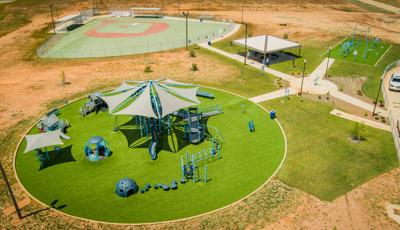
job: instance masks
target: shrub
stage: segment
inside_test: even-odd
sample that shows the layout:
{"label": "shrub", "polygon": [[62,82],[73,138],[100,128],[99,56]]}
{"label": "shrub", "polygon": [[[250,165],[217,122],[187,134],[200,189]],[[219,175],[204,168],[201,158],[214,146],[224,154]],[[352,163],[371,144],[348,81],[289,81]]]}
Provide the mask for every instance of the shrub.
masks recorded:
{"label": "shrub", "polygon": [[144,70],[145,73],[149,73],[153,72],[152,67],[150,66],[146,66]]}
{"label": "shrub", "polygon": [[191,69],[193,71],[197,71],[199,69],[197,64],[195,63],[193,63]]}
{"label": "shrub", "polygon": [[284,39],[288,39],[289,37],[288,33],[285,33],[283,36]]}
{"label": "shrub", "polygon": [[353,140],[357,140],[358,141],[363,140],[363,132],[364,128],[362,124],[356,123],[351,132],[352,134],[352,136],[351,136]]}
{"label": "shrub", "polygon": [[194,50],[190,50],[189,52],[189,56],[192,57],[196,57],[196,54]]}

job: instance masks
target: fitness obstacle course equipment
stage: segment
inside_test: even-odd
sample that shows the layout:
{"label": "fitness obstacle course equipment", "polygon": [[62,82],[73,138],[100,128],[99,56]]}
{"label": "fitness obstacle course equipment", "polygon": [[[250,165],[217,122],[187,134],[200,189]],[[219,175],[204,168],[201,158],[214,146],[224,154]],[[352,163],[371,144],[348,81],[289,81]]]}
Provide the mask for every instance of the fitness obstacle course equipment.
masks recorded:
{"label": "fitness obstacle course equipment", "polygon": [[108,143],[104,140],[104,138],[99,136],[95,136],[91,138],[90,138],[84,147],[84,150],[86,158],[90,161],[98,161],[108,157],[112,154],[111,153]]}
{"label": "fitness obstacle course equipment", "polygon": [[369,41],[370,27],[364,30],[360,29],[355,26],[353,32],[351,36],[351,39],[345,39],[341,45],[340,46],[340,55],[344,57],[347,57],[348,55],[353,54],[354,55],[354,59],[356,59],[356,56],[360,53],[359,50],[363,39],[361,34],[364,34],[365,44],[364,50],[363,53],[363,58],[366,59],[368,58],[368,53],[369,49],[372,49],[378,46],[380,40],[379,38],[375,38],[372,47],[369,47]]}
{"label": "fitness obstacle course equipment", "polygon": [[222,141],[219,140],[219,131],[215,128],[217,132],[216,137],[211,137],[211,148],[202,150],[202,151],[195,153],[191,155],[186,151],[185,160],[182,155],[180,159],[181,179],[182,184],[189,180],[193,180],[194,183],[200,180],[200,172],[199,168],[204,165],[204,174],[203,181],[207,183],[208,177],[208,168],[207,163],[217,159],[221,159],[221,145]]}
{"label": "fitness obstacle course equipment", "polygon": [[115,191],[118,196],[127,198],[128,197],[138,192],[139,188],[135,181],[129,178],[124,178],[117,182]]}
{"label": "fitness obstacle course equipment", "polygon": [[[119,87],[115,90],[101,96],[101,97],[107,104],[109,108],[109,112],[114,115],[130,115],[135,117],[134,119],[136,128],[140,130],[141,137],[151,137],[151,142],[149,146],[149,153],[153,161],[157,158],[157,154],[156,149],[158,141],[158,136],[166,133],[170,134],[172,126],[184,128],[185,136],[192,144],[200,143],[205,137],[205,127],[201,119],[222,113],[221,108],[217,106],[213,110],[200,112],[195,108],[185,109],[200,103],[196,96],[198,87],[165,79],[154,81],[153,80],[141,82],[133,81],[126,81]],[[180,117],[181,121],[173,122]]]}
{"label": "fitness obstacle course equipment", "polygon": [[85,102],[80,109],[80,114],[81,116],[85,116],[95,111],[96,113],[100,110],[103,110],[107,108],[107,104],[101,99],[101,94],[97,92],[96,92],[88,95],[88,101]]}
{"label": "fitness obstacle course equipment", "polygon": [[63,121],[56,116],[60,114],[60,111],[57,109],[53,109],[53,110],[46,114],[46,116],[42,117],[39,121],[37,125],[38,129],[42,132],[54,131],[55,130],[60,130],[64,133],[69,126],[69,125],[68,121]]}

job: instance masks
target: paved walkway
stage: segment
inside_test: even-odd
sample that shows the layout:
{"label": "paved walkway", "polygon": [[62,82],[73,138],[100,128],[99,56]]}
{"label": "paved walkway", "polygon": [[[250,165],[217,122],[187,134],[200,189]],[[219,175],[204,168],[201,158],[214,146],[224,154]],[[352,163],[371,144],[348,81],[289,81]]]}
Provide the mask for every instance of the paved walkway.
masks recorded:
{"label": "paved walkway", "polygon": [[[304,78],[303,91],[312,94],[329,94],[336,98],[371,112],[373,111],[373,105],[339,91],[337,85],[323,78],[325,74],[327,66],[331,67],[335,60],[331,58],[332,59],[325,58],[323,61],[308,77]],[[292,76],[270,68],[264,66],[260,63],[252,60],[248,60],[247,64],[261,70],[287,81],[290,83],[291,92],[299,92],[301,87],[301,78],[296,78]],[[208,45],[209,44],[204,43],[199,45],[207,49],[222,55],[241,62],[244,62],[244,57],[236,54],[232,54]],[[260,102],[277,98],[281,96],[285,96],[285,92],[281,89],[274,92],[270,92],[250,99],[254,101]],[[382,116],[388,116],[388,112],[378,107],[375,112]]]}
{"label": "paved walkway", "polygon": [[248,99],[256,103],[260,103],[261,102],[270,100],[286,96],[296,94],[298,91],[296,89],[292,88],[288,87],[290,88],[285,88],[275,91],[261,95],[251,98]]}
{"label": "paved walkway", "polygon": [[331,114],[345,119],[361,123],[362,124],[372,127],[390,132],[391,132],[391,127],[388,125],[378,122],[374,121],[361,117],[351,114],[335,109],[330,112],[330,114]]}
{"label": "paved walkway", "polygon": [[370,5],[386,10],[397,14],[400,14],[400,8],[394,6],[379,2],[371,0],[357,0],[357,1]]}

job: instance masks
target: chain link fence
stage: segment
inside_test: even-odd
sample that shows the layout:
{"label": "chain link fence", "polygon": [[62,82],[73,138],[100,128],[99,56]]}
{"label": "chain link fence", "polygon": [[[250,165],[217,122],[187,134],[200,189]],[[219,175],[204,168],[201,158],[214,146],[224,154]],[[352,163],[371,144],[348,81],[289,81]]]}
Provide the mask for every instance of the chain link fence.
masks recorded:
{"label": "chain link fence", "polygon": [[[57,50],[52,50],[52,48],[67,34],[56,34],[37,49],[37,53],[38,57],[43,58],[84,58],[107,57],[130,55],[139,54],[162,51],[172,49],[186,47],[186,37],[178,40],[158,43],[149,42],[147,45],[133,45],[128,47],[108,48],[86,49]],[[197,36],[188,36],[188,45],[200,44],[224,36],[234,29],[235,25],[233,21],[224,19],[220,21],[212,21],[220,24],[217,30],[218,31],[201,34]]]}

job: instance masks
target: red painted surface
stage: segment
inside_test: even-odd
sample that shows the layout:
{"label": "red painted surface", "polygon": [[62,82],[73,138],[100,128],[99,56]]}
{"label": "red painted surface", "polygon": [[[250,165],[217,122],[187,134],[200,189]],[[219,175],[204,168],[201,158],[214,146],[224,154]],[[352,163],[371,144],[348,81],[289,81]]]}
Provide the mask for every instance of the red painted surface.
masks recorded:
{"label": "red painted surface", "polygon": [[168,24],[163,22],[159,22],[151,23],[151,26],[143,32],[139,33],[121,33],[99,32],[98,29],[100,29],[110,24],[116,23],[120,21],[113,19],[106,19],[108,20],[103,20],[100,25],[84,33],[88,36],[102,38],[120,38],[137,37],[144,36],[152,34],[161,32],[167,29],[169,26]]}

